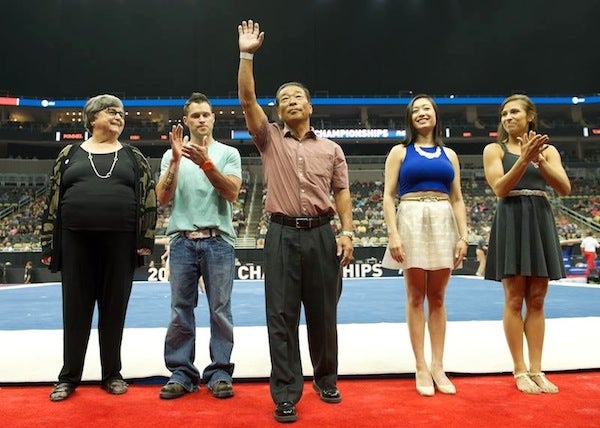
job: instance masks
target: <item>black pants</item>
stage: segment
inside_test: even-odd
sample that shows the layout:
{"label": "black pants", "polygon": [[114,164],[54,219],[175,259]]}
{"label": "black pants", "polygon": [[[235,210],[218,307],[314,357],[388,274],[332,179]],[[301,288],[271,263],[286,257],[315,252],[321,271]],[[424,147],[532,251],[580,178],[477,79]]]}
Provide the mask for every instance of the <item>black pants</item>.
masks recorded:
{"label": "black pants", "polygon": [[59,376],[59,382],[80,383],[90,332],[95,303],[98,303],[98,327],[102,382],[121,377],[121,344],[126,312],[132,286],[135,258],[135,232],[108,232],[72,231],[62,229],[62,285],[64,340],[63,346],[64,364]]}
{"label": "black pants", "polygon": [[265,241],[265,289],[267,322],[272,369],[270,379],[271,394],[275,404],[286,401],[297,403],[302,395],[303,379],[299,345],[298,330],[302,302],[304,307],[307,326],[308,340],[315,381],[322,388],[335,386],[337,381],[338,357],[337,328],[337,305],[341,292],[341,280],[339,260],[336,254],[336,243],[334,234],[329,224],[311,229],[298,229],[271,222]]}

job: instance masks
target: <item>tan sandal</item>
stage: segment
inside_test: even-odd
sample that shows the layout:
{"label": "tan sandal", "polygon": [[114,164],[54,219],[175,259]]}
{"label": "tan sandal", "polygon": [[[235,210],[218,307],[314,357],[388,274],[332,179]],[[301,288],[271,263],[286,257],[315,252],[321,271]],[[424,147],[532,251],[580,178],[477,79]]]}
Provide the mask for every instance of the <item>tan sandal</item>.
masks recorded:
{"label": "tan sandal", "polygon": [[552,394],[560,392],[559,391],[558,387],[548,380],[543,372],[537,372],[535,373],[530,373],[529,376],[534,383],[540,388],[543,393],[548,393]]}
{"label": "tan sandal", "polygon": [[521,372],[514,375],[516,383],[517,389],[522,392],[529,394],[539,394],[543,391],[531,378],[528,372]]}

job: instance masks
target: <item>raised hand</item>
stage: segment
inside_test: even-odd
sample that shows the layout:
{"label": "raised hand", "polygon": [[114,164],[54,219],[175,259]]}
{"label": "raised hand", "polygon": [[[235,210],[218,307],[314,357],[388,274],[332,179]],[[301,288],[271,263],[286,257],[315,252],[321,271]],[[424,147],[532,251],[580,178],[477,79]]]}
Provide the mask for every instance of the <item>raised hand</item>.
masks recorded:
{"label": "raised hand", "polygon": [[180,124],[176,125],[172,125],[172,129],[169,133],[169,137],[172,151],[173,158],[176,162],[181,158],[182,154],[182,150],[184,146],[188,144],[188,136],[183,137],[183,126]]}
{"label": "raised hand", "polygon": [[258,50],[261,46],[264,40],[265,32],[260,32],[260,28],[259,23],[251,20],[246,21],[242,21],[240,25],[238,25],[239,40],[238,40],[240,52],[244,52],[253,53]]}

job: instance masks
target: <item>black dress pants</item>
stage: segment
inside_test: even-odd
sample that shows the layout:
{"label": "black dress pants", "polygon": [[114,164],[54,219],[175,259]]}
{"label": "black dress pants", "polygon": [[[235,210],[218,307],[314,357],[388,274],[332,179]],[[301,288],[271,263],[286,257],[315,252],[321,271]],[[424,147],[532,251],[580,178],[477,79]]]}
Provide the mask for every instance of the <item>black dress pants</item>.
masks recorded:
{"label": "black dress pants", "polygon": [[80,383],[88,344],[95,304],[98,304],[98,328],[102,382],[117,378],[121,379],[121,344],[126,312],[131,291],[135,264],[135,232],[97,231],[75,231],[62,229],[62,286],[64,339],[63,346],[64,364],[59,375],[59,382]]}
{"label": "black dress pants", "polygon": [[338,363],[337,323],[337,305],[341,292],[341,273],[339,260],[336,254],[336,242],[334,234],[329,224],[311,229],[298,229],[271,222],[265,241],[265,289],[267,322],[272,369],[270,379],[271,396],[276,404],[286,401],[297,403],[302,395],[303,379],[298,332],[301,304],[304,305],[310,355],[313,368],[314,379],[321,388],[336,386]]}

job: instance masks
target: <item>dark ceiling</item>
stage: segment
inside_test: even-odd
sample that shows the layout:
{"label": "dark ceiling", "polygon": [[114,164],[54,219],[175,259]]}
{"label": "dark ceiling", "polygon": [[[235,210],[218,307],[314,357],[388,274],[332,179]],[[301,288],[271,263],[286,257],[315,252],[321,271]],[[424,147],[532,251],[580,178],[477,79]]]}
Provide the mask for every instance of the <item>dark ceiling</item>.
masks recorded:
{"label": "dark ceiling", "polygon": [[3,2],[0,18],[1,61],[0,70],[0,95],[81,98],[107,92],[123,97],[146,96],[166,96],[183,97],[198,89],[212,97],[235,95],[238,59],[237,26],[242,19],[252,18],[260,22],[266,34],[265,42],[255,59],[258,95],[272,95],[279,83],[298,79],[320,95],[396,95],[410,91],[444,95],[503,95],[516,91],[537,95],[582,95],[600,92],[598,41],[600,37],[598,2],[594,0],[562,2],[510,0],[500,2],[447,0],[264,0],[260,1],[240,0],[24,0],[17,2]]}

